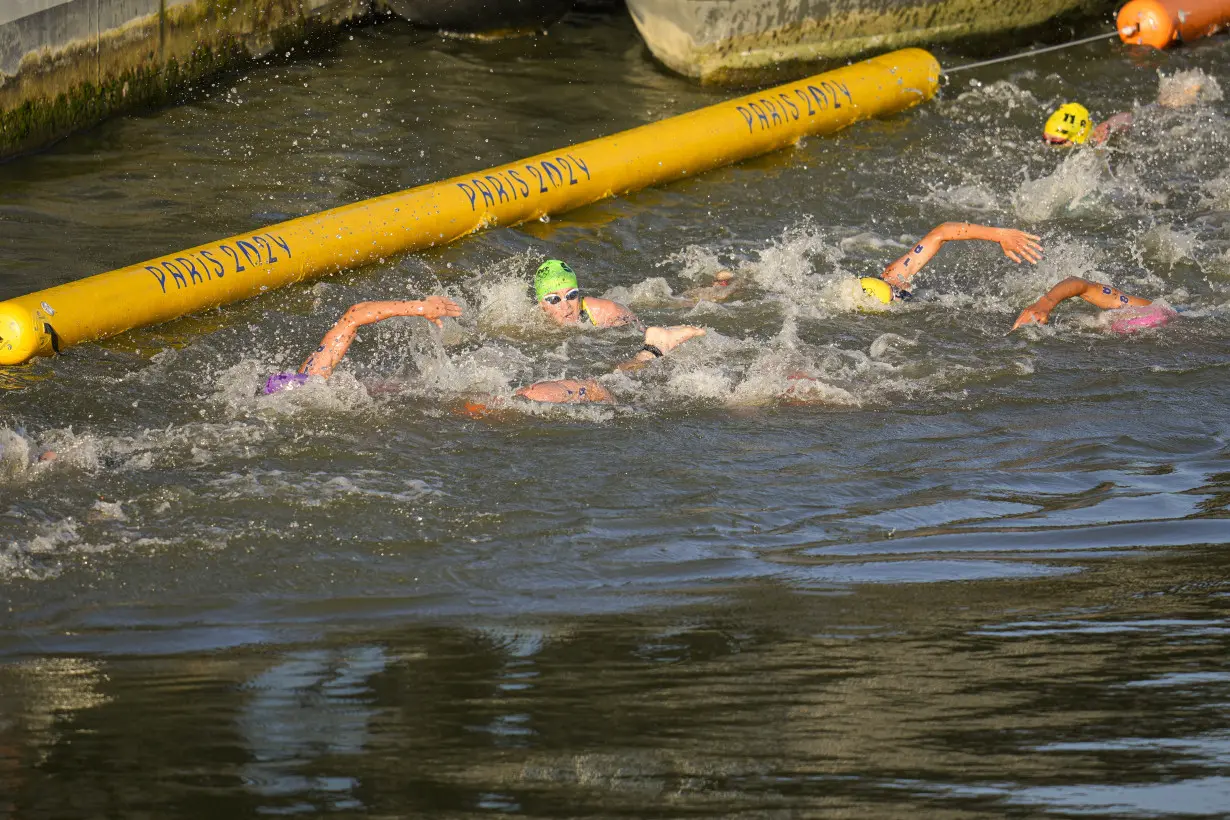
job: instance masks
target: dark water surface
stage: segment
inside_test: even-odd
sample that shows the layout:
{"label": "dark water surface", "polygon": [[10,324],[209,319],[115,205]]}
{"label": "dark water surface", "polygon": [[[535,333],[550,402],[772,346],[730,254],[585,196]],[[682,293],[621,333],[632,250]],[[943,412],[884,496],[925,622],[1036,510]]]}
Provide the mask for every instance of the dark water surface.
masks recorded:
{"label": "dark water surface", "polygon": [[[1226,401],[1230,380],[1230,41],[1218,37],[1172,53],[1133,53],[1111,41],[958,75],[933,103],[698,178],[284,291],[0,372],[0,707],[0,817],[229,817],[261,814],[941,817],[1221,817],[1230,815],[1230,469]],[[450,40],[391,24],[345,33],[339,43],[228,79],[177,109],[112,122],[0,169],[0,299],[280,220],[559,147],[725,99],[657,68],[622,16],[574,15],[545,37],[494,43]],[[568,259],[590,291],[628,302],[649,322],[703,324],[710,332],[638,374],[603,377],[618,405],[539,408],[509,397],[533,379],[604,374],[641,343],[636,332],[566,333],[546,326],[526,291],[530,272],[547,256]],[[269,372],[295,367],[348,304],[437,292],[463,300],[467,314],[440,332],[415,319],[366,328],[330,382],[263,400],[255,395]],[[1018,226],[1044,236],[1045,261],[1018,268],[988,243],[953,243],[927,268],[913,303],[876,312],[855,286],[945,219]],[[1018,311],[1066,274],[1093,277],[1188,310],[1169,328],[1121,338],[1087,305],[1063,305],[1049,327],[1005,336]],[[1047,149],[1038,138],[1047,113],[1073,97],[1102,117],[1135,107],[1138,127],[1107,151]],[[733,301],[692,306],[675,298],[727,266],[744,285]],[[1195,105],[1163,109],[1154,100],[1187,79],[1202,84]],[[459,412],[465,400],[495,395],[509,408],[478,419]],[[815,377],[801,404],[786,393],[797,369]]]}

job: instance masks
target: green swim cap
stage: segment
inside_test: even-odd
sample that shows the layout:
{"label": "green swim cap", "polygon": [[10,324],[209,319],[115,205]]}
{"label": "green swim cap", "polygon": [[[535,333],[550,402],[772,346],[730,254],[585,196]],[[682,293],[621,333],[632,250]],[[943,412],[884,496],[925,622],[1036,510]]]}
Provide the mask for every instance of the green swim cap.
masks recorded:
{"label": "green swim cap", "polygon": [[566,288],[578,288],[578,282],[575,274],[567,264],[559,260],[547,260],[538,268],[534,278],[534,287],[537,300],[541,301],[544,296],[552,292]]}

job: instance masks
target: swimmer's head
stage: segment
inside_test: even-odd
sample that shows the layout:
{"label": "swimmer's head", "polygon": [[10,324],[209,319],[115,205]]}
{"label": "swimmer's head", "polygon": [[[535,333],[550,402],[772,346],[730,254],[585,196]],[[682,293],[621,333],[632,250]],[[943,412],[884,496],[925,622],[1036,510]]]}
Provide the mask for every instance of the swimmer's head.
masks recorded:
{"label": "swimmer's head", "polygon": [[578,288],[578,281],[574,272],[567,264],[559,260],[546,260],[539,266],[534,278],[534,284],[536,300],[542,301],[545,296],[556,291]]}
{"label": "swimmer's head", "polygon": [[1088,110],[1078,103],[1066,103],[1058,108],[1048,119],[1044,127],[1044,138],[1048,143],[1064,145],[1085,143],[1093,129],[1093,122]]}
{"label": "swimmer's head", "polygon": [[548,260],[539,267],[536,273],[534,283],[536,297],[540,307],[554,323],[561,325],[575,325],[582,321],[582,299],[576,275],[568,265],[558,260]]}
{"label": "swimmer's head", "polygon": [[875,277],[864,277],[859,280],[864,292],[869,296],[884,304],[888,304],[894,300],[905,300],[911,298],[910,292],[894,287],[882,279]]}

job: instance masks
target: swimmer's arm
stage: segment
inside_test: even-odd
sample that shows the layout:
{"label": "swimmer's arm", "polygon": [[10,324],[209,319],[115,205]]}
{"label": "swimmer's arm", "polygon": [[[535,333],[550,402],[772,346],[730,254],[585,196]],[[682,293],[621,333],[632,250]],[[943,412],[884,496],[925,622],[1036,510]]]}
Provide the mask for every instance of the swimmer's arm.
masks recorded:
{"label": "swimmer's arm", "polygon": [[539,382],[518,389],[515,394],[520,397],[533,401],[551,403],[589,403],[614,401],[613,397],[600,383],[593,379],[579,380],[566,379],[553,381]]}
{"label": "swimmer's arm", "polygon": [[1095,146],[1103,144],[1112,136],[1117,133],[1129,130],[1133,124],[1133,115],[1129,112],[1119,112],[1093,128],[1088,142]]}
{"label": "swimmer's arm", "polygon": [[1041,257],[1040,237],[1015,230],[967,223],[947,222],[936,227],[916,243],[908,252],[885,269],[881,277],[890,284],[908,291],[910,279],[920,271],[935,255],[946,241],[978,239],[1000,243],[1006,256],[1019,264],[1023,259],[1035,264]]}
{"label": "swimmer's arm", "polygon": [[397,316],[422,316],[442,327],[441,317],[459,316],[462,308],[451,300],[436,295],[423,300],[389,301],[376,301],[359,303],[351,307],[324,336],[319,347],[302,365],[299,372],[309,376],[318,375],[327,379],[344,356],[355,337],[359,327]]}
{"label": "swimmer's arm", "polygon": [[655,359],[665,355],[683,342],[696,337],[705,335],[706,331],[701,327],[685,326],[651,327],[645,331],[644,347],[629,360],[618,365],[616,369],[624,371],[640,369]]}
{"label": "swimmer's arm", "polygon": [[1060,302],[1077,297],[1104,310],[1117,308],[1150,305],[1151,300],[1126,294],[1111,286],[1074,277],[1068,277],[1056,285],[1033,304],[1024,309],[1014,324],[1012,330],[1028,324],[1047,324],[1050,314]]}

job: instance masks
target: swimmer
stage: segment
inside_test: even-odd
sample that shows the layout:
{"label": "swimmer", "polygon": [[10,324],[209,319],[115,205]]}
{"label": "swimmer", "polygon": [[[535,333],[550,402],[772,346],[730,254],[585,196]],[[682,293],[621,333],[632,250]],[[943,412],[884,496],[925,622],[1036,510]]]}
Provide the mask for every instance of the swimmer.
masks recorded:
{"label": "swimmer", "polygon": [[714,275],[714,279],[711,285],[692,288],[685,291],[679,295],[687,304],[694,305],[702,301],[722,302],[727,300],[740,291],[742,283],[736,279],[734,274],[728,270],[720,270]]}
{"label": "swimmer", "polygon": [[[515,395],[534,401],[548,403],[611,403],[615,398],[595,379],[563,379],[539,382],[517,390]],[[651,327],[646,330],[643,346],[632,359],[617,366],[617,370],[627,371],[639,369],[665,355],[685,341],[705,334],[705,329],[693,326],[675,326],[671,327]]]}
{"label": "swimmer", "polygon": [[617,327],[630,324],[639,325],[639,320],[629,308],[610,300],[582,296],[575,273],[566,263],[558,260],[547,260],[538,268],[534,278],[534,287],[536,299],[544,312],[558,325],[590,325],[603,328]]}
{"label": "swimmer", "polygon": [[[1069,146],[1087,143],[1094,146],[1104,145],[1113,135],[1132,129],[1135,116],[1130,112],[1120,112],[1095,125],[1088,109],[1078,103],[1070,102],[1062,105],[1050,115],[1044,126],[1044,140],[1051,145]],[[1216,83],[1196,69],[1160,77],[1158,98],[1155,105],[1162,108],[1176,109],[1207,101],[1221,100],[1221,92]],[[1153,106],[1145,106],[1142,110],[1146,111]]]}
{"label": "swimmer", "polygon": [[53,450],[40,448],[32,438],[27,435],[23,426],[11,431],[0,427],[0,465],[9,462],[16,464],[24,461],[31,465],[55,461],[59,455]]}
{"label": "swimmer", "polygon": [[946,222],[933,229],[917,242],[909,251],[886,268],[879,278],[865,277],[860,280],[864,291],[870,296],[884,303],[911,298],[910,281],[935,255],[947,240],[982,240],[998,242],[1008,258],[1018,264],[1025,260],[1035,265],[1043,255],[1039,237],[1018,230],[955,222]]}
{"label": "swimmer", "polygon": [[1094,146],[1102,145],[1114,134],[1130,129],[1133,123],[1133,115],[1128,112],[1121,112],[1113,115],[1105,121],[1095,126],[1089,111],[1082,104],[1070,102],[1059,107],[1047,120],[1044,126],[1044,140],[1050,145],[1070,146],[1088,143]]}
{"label": "swimmer", "polygon": [[1163,325],[1178,315],[1176,311],[1162,305],[1155,305],[1151,300],[1126,294],[1111,286],[1074,277],[1068,277],[1056,285],[1034,303],[1023,310],[1013,326],[1012,331],[1029,324],[1047,324],[1051,313],[1062,301],[1076,297],[1104,310],[1124,311],[1110,325],[1112,331],[1123,334]]}
{"label": "swimmer", "polygon": [[263,391],[266,395],[297,387],[313,376],[327,379],[342,359],[356,336],[359,327],[399,316],[421,316],[442,328],[442,317],[460,317],[461,307],[455,302],[444,297],[432,296],[424,300],[362,302],[350,307],[325,335],[316,351],[310,355],[297,372],[282,372],[269,377]]}

